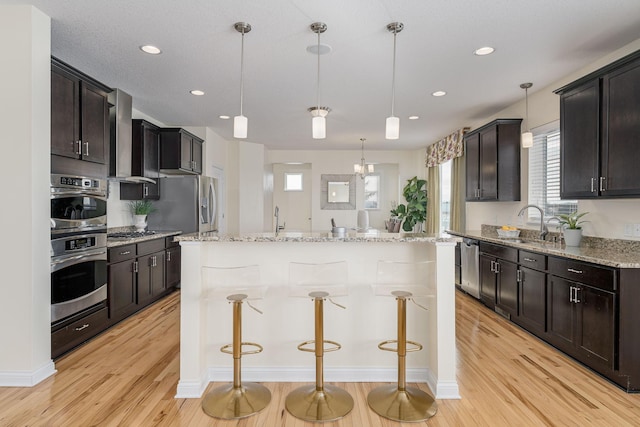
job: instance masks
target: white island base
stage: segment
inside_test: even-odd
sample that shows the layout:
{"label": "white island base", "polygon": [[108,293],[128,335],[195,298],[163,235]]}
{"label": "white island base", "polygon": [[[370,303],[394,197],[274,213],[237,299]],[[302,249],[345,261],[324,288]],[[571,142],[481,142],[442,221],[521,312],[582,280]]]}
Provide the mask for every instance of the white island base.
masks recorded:
{"label": "white island base", "polygon": [[243,304],[242,340],[260,343],[265,348],[262,353],[242,357],[242,380],[254,382],[315,382],[315,359],[313,354],[297,350],[298,343],[314,339],[314,306],[311,298],[292,297],[289,282],[289,262],[313,263],[348,261],[348,295],[335,299],[346,311],[326,301],[324,311],[324,337],[342,344],[342,349],[324,355],[324,377],[326,382],[397,382],[397,354],[377,349],[378,342],[397,338],[396,300],[392,297],[376,296],[373,290],[378,260],[413,262],[430,260],[435,262],[435,297],[415,300],[428,308],[428,312],[411,303],[407,304],[407,339],[423,344],[424,350],[407,354],[406,382],[427,383],[437,399],[460,399],[456,377],[455,330],[454,240],[445,238],[416,237],[394,234],[375,235],[357,235],[339,239],[317,234],[270,237],[258,235],[231,238],[193,234],[178,237],[182,248],[180,376],[176,398],[200,398],[209,382],[233,382],[233,359],[227,354],[220,352],[220,347],[232,341],[232,306],[203,280],[202,267],[233,267],[256,264],[260,266],[261,285],[268,287],[263,299],[253,302],[264,314],[260,314]]}

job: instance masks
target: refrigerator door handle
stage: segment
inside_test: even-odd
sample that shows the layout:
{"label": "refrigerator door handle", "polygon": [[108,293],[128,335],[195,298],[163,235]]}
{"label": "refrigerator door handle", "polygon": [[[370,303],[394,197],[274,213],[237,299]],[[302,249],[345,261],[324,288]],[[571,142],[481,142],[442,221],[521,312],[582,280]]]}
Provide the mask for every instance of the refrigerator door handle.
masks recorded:
{"label": "refrigerator door handle", "polygon": [[213,182],[209,183],[208,193],[209,207],[210,207],[209,212],[209,222],[212,226],[214,223],[216,212],[216,201],[215,192],[213,184]]}
{"label": "refrigerator door handle", "polygon": [[208,198],[203,196],[202,194],[202,198],[200,202],[200,220],[201,224],[207,224],[208,222],[208,215],[209,217],[208,210]]}

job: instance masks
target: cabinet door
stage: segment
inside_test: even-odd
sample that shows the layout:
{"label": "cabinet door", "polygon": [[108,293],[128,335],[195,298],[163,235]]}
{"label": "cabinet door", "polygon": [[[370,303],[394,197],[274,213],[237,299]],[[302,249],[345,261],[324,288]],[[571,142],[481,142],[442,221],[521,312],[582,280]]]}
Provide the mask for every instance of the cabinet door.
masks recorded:
{"label": "cabinet door", "polygon": [[138,258],[139,268],[137,284],[137,294],[138,304],[143,307],[150,303],[153,299],[153,283],[154,275],[153,258],[154,254],[150,254]]}
{"label": "cabinet door", "polygon": [[480,148],[480,162],[479,166],[480,176],[480,200],[497,200],[498,196],[498,173],[497,169],[498,163],[497,151],[498,153],[496,126],[492,126],[479,133],[480,140],[479,144]]}
{"label": "cabinet door", "polygon": [[498,271],[496,289],[496,305],[504,311],[508,312],[512,317],[516,317],[518,312],[518,293],[517,270],[517,264],[503,260],[498,260],[495,267]]}
{"label": "cabinet door", "polygon": [[192,160],[192,137],[188,135],[181,133],[180,136],[180,169],[191,170],[193,169]]}
{"label": "cabinet door", "polygon": [[106,162],[106,149],[109,139],[108,103],[107,94],[87,83],[81,81],[81,130],[82,144],[81,148],[82,154],[81,156],[82,160],[103,164]]}
{"label": "cabinet door", "polygon": [[481,254],[479,258],[480,282],[480,295],[482,302],[489,306],[490,308],[494,309],[496,301],[496,274],[493,267],[494,266],[495,258]]}
{"label": "cabinet door", "polygon": [[79,80],[72,76],[56,69],[52,67],[51,78],[51,154],[53,154],[76,159],[79,158],[78,150],[79,132]]}
{"label": "cabinet door", "polygon": [[108,288],[109,316],[112,321],[117,321],[126,317],[137,309],[137,300],[135,267],[135,260],[129,260],[118,263],[108,265]]}
{"label": "cabinet door", "polygon": [[160,198],[159,183],[157,180],[159,178],[160,164],[160,138],[158,129],[147,126],[143,126],[143,176],[156,180],[156,184],[150,183],[145,183],[143,189],[143,197],[146,199],[151,199],[156,200]]}
{"label": "cabinet door", "polygon": [[154,298],[158,296],[163,294],[167,289],[166,285],[165,276],[165,251],[161,251],[163,252],[158,252],[152,255],[153,259],[152,270],[152,285],[151,283],[152,294]]}
{"label": "cabinet door", "polygon": [[181,249],[179,245],[175,247],[167,248],[166,251],[166,278],[167,288],[172,288],[179,284],[181,279]]}
{"label": "cabinet door", "polygon": [[517,321],[519,323],[532,332],[545,333],[546,309],[546,273],[522,267],[520,269],[519,296],[519,307]]}
{"label": "cabinet door", "polygon": [[600,119],[600,89],[599,78],[566,93],[562,94],[560,99],[561,133],[561,198],[587,198],[596,197],[599,183],[599,149]]}
{"label": "cabinet door", "polygon": [[575,287],[575,283],[550,274],[548,283],[547,302],[547,335],[549,342],[561,349],[572,355],[575,354],[575,348],[574,341],[576,334],[576,326],[574,304],[571,300],[572,293],[570,288]]}
{"label": "cabinet door", "polygon": [[480,134],[476,133],[465,137],[466,178],[466,201],[474,201],[478,199],[478,191],[480,187],[479,174],[480,176],[479,168],[480,160],[479,135]]}
{"label": "cabinet door", "polygon": [[192,149],[193,171],[198,174],[202,174],[203,165],[202,161],[203,149],[203,141],[193,138],[192,143]]}
{"label": "cabinet door", "polygon": [[613,369],[614,367],[615,306],[615,294],[584,285],[580,285],[576,294],[577,320],[577,329],[576,344],[579,350],[586,358],[595,363]]}
{"label": "cabinet door", "polygon": [[604,124],[602,142],[602,175],[604,179],[602,196],[623,196],[640,195],[640,168],[637,167],[640,157],[640,114],[640,60],[604,76],[603,81],[603,120]]}

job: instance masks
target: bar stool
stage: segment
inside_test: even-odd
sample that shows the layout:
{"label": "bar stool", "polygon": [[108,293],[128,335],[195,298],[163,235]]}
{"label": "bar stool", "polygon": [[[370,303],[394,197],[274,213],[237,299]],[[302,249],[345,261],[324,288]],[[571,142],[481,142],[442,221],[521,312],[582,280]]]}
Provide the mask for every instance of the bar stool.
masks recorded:
{"label": "bar stool", "polygon": [[368,394],[367,401],[371,409],[379,415],[390,420],[411,422],[422,421],[432,417],[437,411],[437,405],[433,397],[421,390],[406,385],[406,353],[422,350],[423,346],[416,342],[407,340],[406,333],[406,301],[412,301],[420,308],[427,310],[427,308],[417,303],[413,298],[418,297],[434,297],[435,293],[428,283],[434,283],[433,268],[434,261],[411,263],[379,261],[377,267],[377,278],[375,287],[375,295],[392,296],[397,300],[397,339],[384,341],[379,344],[378,348],[382,350],[396,352],[398,356],[398,383],[380,386],[374,389]]}
{"label": "bar stool", "polygon": [[[251,342],[242,342],[242,304],[246,301],[249,306],[262,315],[260,310],[251,305],[250,300],[262,298],[266,288],[259,286],[259,265],[237,267],[202,267],[203,281],[212,288],[208,295],[212,298],[220,298],[224,296],[233,306],[233,342],[219,348],[222,353],[232,354],[234,363],[233,372],[233,383],[216,388],[205,395],[202,402],[202,409],[209,416],[222,419],[236,419],[248,417],[264,409],[269,403],[271,399],[271,392],[264,386],[257,383],[241,383],[241,356],[263,352],[263,347],[259,344]],[[243,350],[245,346],[253,349]]]}
{"label": "bar stool", "polygon": [[331,297],[347,295],[346,281],[347,277],[347,262],[337,262],[317,264],[291,262],[289,272],[289,280],[291,287],[291,296],[310,298],[314,301],[315,315],[315,339],[301,343],[297,348],[301,351],[314,352],[316,359],[316,384],[302,386],[290,392],[286,397],[285,404],[287,411],[297,418],[307,421],[316,422],[337,420],[345,416],[352,410],[354,403],[352,396],[345,390],[336,386],[324,384],[323,367],[323,357],[325,352],[338,351],[342,346],[334,341],[324,339],[323,304],[326,298],[335,305],[344,309],[345,307],[332,301]]}

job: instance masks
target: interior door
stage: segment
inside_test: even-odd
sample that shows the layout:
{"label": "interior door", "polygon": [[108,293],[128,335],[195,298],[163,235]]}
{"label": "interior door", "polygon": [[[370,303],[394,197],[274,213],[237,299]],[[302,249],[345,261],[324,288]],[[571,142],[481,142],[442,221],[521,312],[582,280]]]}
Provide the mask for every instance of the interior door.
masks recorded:
{"label": "interior door", "polygon": [[[288,231],[311,232],[312,217],[311,212],[311,187],[312,183],[311,172],[311,164],[273,164],[274,177],[273,206],[279,208],[279,212],[278,225],[286,227],[282,231]],[[289,173],[302,175],[302,189],[298,191],[285,191],[285,175]],[[276,220],[275,215],[273,218],[273,230],[275,230]]]}

